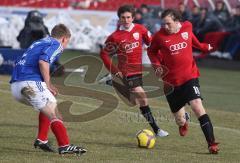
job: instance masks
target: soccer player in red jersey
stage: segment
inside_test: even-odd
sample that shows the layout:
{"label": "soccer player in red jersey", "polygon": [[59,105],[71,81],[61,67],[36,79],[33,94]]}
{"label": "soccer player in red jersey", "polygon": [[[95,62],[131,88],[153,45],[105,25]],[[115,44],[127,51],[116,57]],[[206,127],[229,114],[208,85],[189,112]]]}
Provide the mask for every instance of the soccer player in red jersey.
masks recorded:
{"label": "soccer player in red jersey", "polygon": [[[134,7],[129,5],[124,5],[119,8],[117,13],[119,18],[119,26],[117,30],[110,35],[107,39],[105,43],[105,47],[101,51],[100,55],[107,69],[116,77],[121,79],[123,85],[118,83],[113,80],[113,85],[115,89],[126,96],[128,100],[135,104],[138,103],[140,106],[140,110],[143,116],[144,116],[151,126],[156,135],[160,137],[168,136],[167,132],[159,128],[151,112],[145,92],[142,86],[142,46],[143,42],[147,45],[149,45],[151,41],[151,35],[145,27],[141,25],[133,23],[135,11]],[[110,55],[117,54],[118,66],[114,66],[110,57]]]}
{"label": "soccer player in red jersey", "polygon": [[179,127],[179,132],[181,136],[185,136],[187,132],[188,128],[188,118],[184,107],[186,103],[188,103],[197,117],[200,123],[201,128],[204,134],[207,141],[208,145],[209,152],[215,154],[219,152],[218,143],[215,142],[213,127],[209,117],[206,112],[202,104],[202,100],[199,88],[200,88],[198,79],[200,74],[192,55],[192,47],[197,48],[203,51],[209,51],[213,48],[209,45],[211,44],[200,43],[192,32],[192,25],[189,21],[181,22],[180,23],[181,17],[177,11],[170,9],[166,9],[162,14],[163,25],[161,29],[154,35],[152,40],[151,45],[148,49],[148,54],[153,66],[156,71],[156,75],[162,78],[165,83],[171,84],[174,88],[172,92],[166,92],[171,89],[168,89],[166,85],[164,88],[166,97],[169,104],[171,110]]}

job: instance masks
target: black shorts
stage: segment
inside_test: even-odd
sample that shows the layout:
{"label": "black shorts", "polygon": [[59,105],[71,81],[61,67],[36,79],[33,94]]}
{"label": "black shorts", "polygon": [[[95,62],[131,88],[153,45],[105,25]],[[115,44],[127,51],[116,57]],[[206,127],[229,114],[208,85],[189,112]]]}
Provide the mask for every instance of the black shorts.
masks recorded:
{"label": "black shorts", "polygon": [[178,112],[185,104],[190,102],[191,100],[198,99],[198,98],[202,99],[200,91],[200,87],[198,78],[194,79],[192,79],[179,86],[175,87],[174,88],[173,92],[168,95],[166,95],[167,100],[171,110],[174,113]]}
{"label": "black shorts", "polygon": [[131,89],[139,86],[143,86],[142,74],[136,74],[138,75],[127,76],[129,77],[124,77],[123,80],[124,85],[129,89]]}
{"label": "black shorts", "polygon": [[112,80],[113,87],[114,87],[117,92],[118,93],[119,93],[129,100],[130,100],[130,97],[131,89],[136,87],[141,86],[143,85],[142,74],[136,74],[138,75],[134,75],[126,77],[124,77],[120,82],[118,78]]}

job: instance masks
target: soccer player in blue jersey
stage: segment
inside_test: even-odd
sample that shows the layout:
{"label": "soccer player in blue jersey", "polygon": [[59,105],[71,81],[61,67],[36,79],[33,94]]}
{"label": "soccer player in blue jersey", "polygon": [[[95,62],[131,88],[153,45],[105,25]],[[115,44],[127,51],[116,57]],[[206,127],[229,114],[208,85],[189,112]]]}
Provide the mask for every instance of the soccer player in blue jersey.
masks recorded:
{"label": "soccer player in blue jersey", "polygon": [[34,42],[26,51],[21,58],[16,61],[11,80],[11,88],[12,94],[17,101],[33,106],[34,109],[40,112],[39,117],[39,129],[37,138],[34,144],[35,148],[38,147],[42,150],[52,152],[54,151],[48,142],[48,130],[50,126],[57,140],[59,148],[58,149],[59,154],[74,154],[72,153],[80,154],[85,153],[86,149],[74,145],[70,145],[68,135],[65,127],[61,119],[58,114],[57,106],[57,102],[55,97],[58,93],[57,88],[52,85],[50,79],[50,68],[51,64],[59,58],[64,49],[67,45],[71,36],[69,29],[63,24],[58,24],[52,29],[51,33],[51,37],[47,37],[40,40]]}

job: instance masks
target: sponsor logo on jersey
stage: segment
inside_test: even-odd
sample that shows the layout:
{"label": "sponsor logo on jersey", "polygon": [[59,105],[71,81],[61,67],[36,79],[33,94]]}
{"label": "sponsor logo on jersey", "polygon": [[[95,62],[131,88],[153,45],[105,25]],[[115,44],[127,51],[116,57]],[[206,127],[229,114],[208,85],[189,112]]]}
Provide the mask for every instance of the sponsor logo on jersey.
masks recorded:
{"label": "sponsor logo on jersey", "polygon": [[138,48],[140,44],[137,40],[137,42],[129,43],[131,42],[124,42],[119,45],[119,50],[122,52],[129,53],[133,51],[133,49],[137,48],[137,46]]}
{"label": "sponsor logo on jersey", "polygon": [[187,47],[187,43],[185,42],[181,42],[181,43],[170,45],[169,49],[171,49],[169,50],[173,52],[176,51],[183,49]]}
{"label": "sponsor logo on jersey", "polygon": [[184,32],[182,33],[181,34],[182,38],[185,40],[189,39],[188,38],[188,32]]}
{"label": "sponsor logo on jersey", "polygon": [[139,40],[139,34],[140,33],[136,32],[132,34],[134,35],[133,36],[135,40]]}
{"label": "sponsor logo on jersey", "polygon": [[132,43],[126,44],[125,47],[126,52],[130,52],[134,49],[138,47],[139,47],[139,42],[134,42]]}

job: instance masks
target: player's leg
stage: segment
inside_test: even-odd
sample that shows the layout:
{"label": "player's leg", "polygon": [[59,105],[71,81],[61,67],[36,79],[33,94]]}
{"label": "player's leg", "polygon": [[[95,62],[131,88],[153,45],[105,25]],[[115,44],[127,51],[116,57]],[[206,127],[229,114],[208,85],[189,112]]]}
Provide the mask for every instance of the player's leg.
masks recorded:
{"label": "player's leg", "polygon": [[52,131],[54,134],[57,140],[59,148],[59,154],[73,154],[71,153],[81,154],[86,152],[86,149],[74,145],[70,145],[69,139],[66,128],[65,127],[62,120],[62,117],[59,117],[59,113],[57,109],[57,102],[55,98],[47,88],[46,86],[43,94],[40,95],[45,98],[48,99],[45,104],[41,102],[40,101],[38,105],[36,104],[35,103],[35,108],[39,109],[41,113],[42,113],[48,117],[49,118]]}
{"label": "player's leg", "polygon": [[48,116],[51,122],[51,128],[57,140],[59,148],[59,150],[58,148],[59,154],[82,154],[86,152],[87,150],[81,147],[74,145],[70,145],[69,139],[66,128],[65,127],[62,120],[58,116],[57,104],[55,103],[49,103],[40,111],[43,113],[47,116]]}
{"label": "player's leg", "polygon": [[202,104],[202,100],[199,98],[200,99],[195,99],[191,101],[190,100],[190,105],[193,111],[197,117],[200,123],[200,125],[205,137],[208,144],[209,149],[210,153],[217,154],[219,149],[217,143],[216,144],[214,135],[213,126],[211,122],[210,118],[206,112]]}
{"label": "player's leg", "polygon": [[219,149],[218,148],[217,144],[215,141],[214,133],[213,131],[213,127],[211,121],[202,104],[202,100],[200,91],[200,87],[198,79],[192,79],[186,87],[186,91],[185,97],[187,97],[189,101],[189,103],[193,111],[198,119],[200,123],[200,125],[205,137],[208,144],[210,153],[217,153]]}
{"label": "player's leg", "polygon": [[[40,83],[32,81],[23,81],[25,82],[13,83],[12,89],[13,88],[14,89],[16,84],[17,86],[18,94],[20,98],[21,101],[26,101],[30,104],[37,110],[38,110],[46,116],[48,117],[51,122],[51,128],[54,134],[55,135],[59,145],[59,152],[60,154],[71,153],[77,153],[79,154],[84,153],[87,151],[85,149],[75,146],[69,145],[69,141],[66,129],[63,124],[61,120],[57,117],[56,110],[57,102],[55,98],[47,88],[45,83],[41,82]],[[40,148],[46,151],[45,146],[46,148],[47,142],[42,142],[39,144],[37,144]]]}
{"label": "player's leg", "polygon": [[[11,84],[11,89],[13,97],[18,101],[27,105],[33,106],[34,102],[32,97],[36,97],[38,98],[37,92],[39,92],[39,90],[43,90],[41,86],[35,82],[31,81],[27,82],[28,81],[23,81],[21,82],[16,82]],[[50,121],[47,116],[42,113],[40,113],[39,116],[39,126],[37,138],[34,143],[34,147],[42,149],[43,151],[54,152],[54,150],[50,145],[48,142],[48,134],[50,123]]]}
{"label": "player's leg", "polygon": [[48,143],[48,136],[50,125],[50,121],[48,117],[44,114],[40,112],[39,115],[38,120],[39,118],[38,131],[37,138],[34,143],[34,147],[36,148],[39,147],[45,151],[53,152],[54,151]]}
{"label": "player's leg", "polygon": [[116,92],[123,101],[130,106],[135,106],[136,104],[136,102],[129,89],[121,80],[115,77],[114,79],[113,77],[112,83],[113,87],[116,91]]}
{"label": "player's leg", "polygon": [[170,135],[165,131],[161,129],[160,129],[155,120],[152,114],[150,107],[149,107],[147,98],[146,94],[144,90],[141,86],[136,86],[138,87],[131,88],[131,92],[133,93],[135,97],[137,102],[138,102],[140,106],[140,110],[142,114],[149,123],[156,135],[156,136],[163,137]]}
{"label": "player's leg", "polygon": [[187,134],[188,130],[188,124],[189,114],[186,112],[184,107],[187,102],[187,101],[184,97],[184,85],[176,87],[175,87],[171,93],[170,94],[167,90],[167,88],[165,88],[166,97],[167,100],[172,113],[173,113],[176,123],[179,127],[179,132],[180,136],[184,136]]}
{"label": "player's leg", "polygon": [[187,112],[185,112],[185,108],[183,107],[178,111],[173,113],[176,123],[179,127],[179,132],[180,136],[185,136],[187,134],[188,130],[188,122],[189,116]]}

